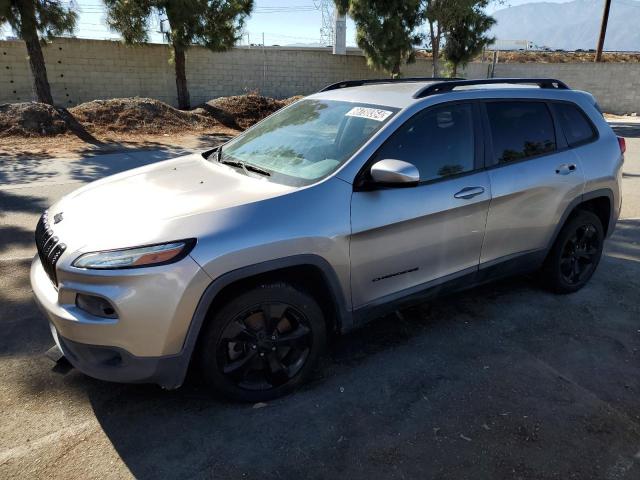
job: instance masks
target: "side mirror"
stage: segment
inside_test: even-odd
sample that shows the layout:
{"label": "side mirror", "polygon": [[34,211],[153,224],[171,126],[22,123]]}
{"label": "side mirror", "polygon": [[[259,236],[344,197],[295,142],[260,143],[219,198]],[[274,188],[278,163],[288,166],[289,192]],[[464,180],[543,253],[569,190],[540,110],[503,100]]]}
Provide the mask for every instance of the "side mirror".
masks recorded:
{"label": "side mirror", "polygon": [[371,168],[370,173],[373,180],[376,184],[395,186],[402,187],[414,186],[419,183],[420,177],[417,167],[410,163],[405,161],[392,159],[386,159],[376,162]]}

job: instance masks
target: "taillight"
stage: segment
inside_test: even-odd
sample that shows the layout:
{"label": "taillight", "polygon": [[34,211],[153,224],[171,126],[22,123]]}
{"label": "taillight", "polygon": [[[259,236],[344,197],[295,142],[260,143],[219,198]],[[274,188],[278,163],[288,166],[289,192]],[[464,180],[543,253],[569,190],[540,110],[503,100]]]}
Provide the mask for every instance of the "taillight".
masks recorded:
{"label": "taillight", "polygon": [[619,136],[617,137],[621,153],[624,154],[626,151],[626,142],[624,137],[621,137]]}

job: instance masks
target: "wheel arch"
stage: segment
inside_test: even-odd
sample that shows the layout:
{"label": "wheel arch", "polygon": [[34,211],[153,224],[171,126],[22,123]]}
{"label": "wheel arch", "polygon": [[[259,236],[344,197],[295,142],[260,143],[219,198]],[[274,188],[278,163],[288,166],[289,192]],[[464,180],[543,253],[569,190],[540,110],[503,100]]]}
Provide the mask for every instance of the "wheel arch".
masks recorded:
{"label": "wheel arch", "polygon": [[611,233],[609,229],[612,227],[612,214],[613,210],[612,205],[612,197],[601,195],[603,196],[597,196],[586,199],[576,207],[578,209],[590,211],[598,216],[603,226],[605,237],[606,237]]}
{"label": "wheel arch", "polygon": [[[240,291],[268,283],[283,282],[299,287],[316,298],[326,316],[328,331],[334,331],[338,332],[349,328],[349,316],[343,294],[335,273],[328,263],[323,259],[314,255],[302,255],[262,263],[231,272],[220,277],[221,283],[213,282],[210,286],[215,293],[210,300],[205,317]],[[206,291],[204,296],[208,296]]]}
{"label": "wheel arch", "polygon": [[552,248],[562,228],[575,212],[581,209],[591,211],[597,215],[600,219],[604,228],[605,237],[611,234],[615,226],[614,213],[614,198],[613,191],[608,188],[600,189],[585,193],[574,199],[567,207],[556,227],[552,237],[547,247],[547,252]]}
{"label": "wheel arch", "polygon": [[328,328],[337,333],[347,331],[353,328],[352,316],[347,304],[336,273],[329,263],[320,256],[310,254],[308,255],[299,255],[272,260],[234,270],[223,275],[212,281],[203,294],[194,313],[181,353],[184,379],[197,346],[201,331],[210,313],[239,289],[276,281],[288,281],[313,291],[309,292],[317,298],[324,313],[334,315],[326,317],[329,321]]}

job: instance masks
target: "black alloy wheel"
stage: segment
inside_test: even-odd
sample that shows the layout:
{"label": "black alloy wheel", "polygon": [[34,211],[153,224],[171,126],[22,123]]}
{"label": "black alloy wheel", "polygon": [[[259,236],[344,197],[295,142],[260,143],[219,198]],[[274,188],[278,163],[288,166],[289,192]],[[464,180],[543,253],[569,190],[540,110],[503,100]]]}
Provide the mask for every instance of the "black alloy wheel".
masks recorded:
{"label": "black alloy wheel", "polygon": [[579,210],[571,216],[561,230],[545,261],[542,271],[542,279],[546,287],[557,293],[572,293],[582,288],[589,280],[594,273],[601,258],[604,241],[604,229],[598,216],[591,211]]}
{"label": "black alloy wheel", "polygon": [[305,316],[294,306],[279,302],[265,302],[248,309],[234,318],[223,331],[217,347],[218,365],[224,375],[240,388],[251,390],[265,390],[280,386],[291,380],[301,369],[309,354],[312,341],[309,323]]}
{"label": "black alloy wheel", "polygon": [[206,381],[216,390],[233,399],[244,401],[265,401],[288,393],[303,383],[313,371],[324,346],[326,336],[324,316],[316,301],[310,295],[289,285],[277,283],[254,288],[239,295],[228,302],[211,318],[204,334],[200,357],[200,365]]}
{"label": "black alloy wheel", "polygon": [[570,237],[565,242],[560,259],[560,272],[565,282],[569,285],[577,285],[581,283],[583,279],[591,275],[597,263],[601,249],[600,240],[596,227],[589,223],[579,226]]}

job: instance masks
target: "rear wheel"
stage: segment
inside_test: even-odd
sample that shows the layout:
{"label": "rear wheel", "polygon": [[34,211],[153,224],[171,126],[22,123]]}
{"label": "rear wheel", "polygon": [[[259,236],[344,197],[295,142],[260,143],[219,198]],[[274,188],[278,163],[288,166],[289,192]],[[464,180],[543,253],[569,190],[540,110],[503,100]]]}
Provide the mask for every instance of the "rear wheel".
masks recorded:
{"label": "rear wheel", "polygon": [[542,278],[546,286],[556,293],[570,293],[581,289],[589,280],[595,271],[601,257],[604,239],[604,233],[601,221],[598,216],[591,212],[580,210],[563,227],[545,262]]}
{"label": "rear wheel", "polygon": [[239,295],[225,304],[212,318],[204,334],[200,356],[200,365],[205,379],[214,389],[235,400],[254,402],[269,400],[291,392],[309,378],[324,348],[326,340],[325,320],[322,311],[313,297],[287,284],[272,284],[255,288]]}

